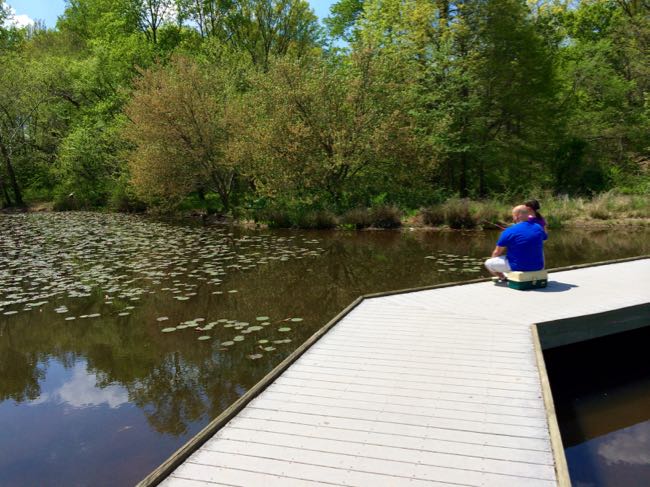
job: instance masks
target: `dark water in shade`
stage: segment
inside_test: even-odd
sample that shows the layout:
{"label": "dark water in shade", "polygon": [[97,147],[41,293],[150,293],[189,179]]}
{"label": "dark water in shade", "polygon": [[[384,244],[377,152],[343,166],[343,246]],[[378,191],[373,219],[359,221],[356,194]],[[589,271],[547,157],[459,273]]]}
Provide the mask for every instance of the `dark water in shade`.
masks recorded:
{"label": "dark water in shade", "polygon": [[[360,294],[469,279],[486,275],[480,263],[492,250],[498,233],[412,231],[358,232],[252,231],[170,224],[121,215],[80,213],[0,216],[0,486],[109,486],[134,484],[150,472]],[[650,227],[625,231],[552,231],[546,248],[547,268],[650,253]],[[183,328],[165,334],[160,330],[181,324]],[[221,344],[243,336],[228,347]]]}
{"label": "dark water in shade", "polygon": [[648,357],[648,345],[650,341],[650,316],[648,316],[648,326],[641,329],[548,350],[544,352],[572,484],[576,487],[650,487],[650,361]]}

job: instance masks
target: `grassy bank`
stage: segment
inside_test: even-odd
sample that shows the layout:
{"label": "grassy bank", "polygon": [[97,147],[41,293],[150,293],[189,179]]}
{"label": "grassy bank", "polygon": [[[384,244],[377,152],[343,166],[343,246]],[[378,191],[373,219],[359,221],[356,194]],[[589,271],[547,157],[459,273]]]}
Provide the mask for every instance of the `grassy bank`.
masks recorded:
{"label": "grassy bank", "polygon": [[[295,208],[291,210],[271,210],[255,213],[250,218],[256,222],[274,228],[330,229],[334,228],[353,229],[382,228],[397,228],[401,226],[464,229],[496,228],[508,224],[512,207],[521,202],[500,200],[475,200],[452,198],[443,203],[415,210],[405,210],[389,205],[381,205],[370,208],[355,208],[339,215],[327,210],[312,210]],[[542,207],[540,211],[547,221],[548,228],[555,229],[567,226],[601,226],[623,221],[643,224],[650,223],[650,196],[642,195],[624,195],[608,192],[591,198],[550,196],[540,200]]]}
{"label": "grassy bank", "polygon": [[[206,212],[206,204],[195,198],[188,198],[181,206],[172,211],[171,215],[175,217],[201,218],[206,221],[234,221],[273,228],[328,229],[362,230],[367,229],[393,229],[405,226],[412,228],[459,229],[493,229],[509,224],[511,207],[521,202],[502,199],[476,200],[451,198],[442,203],[417,209],[401,209],[394,205],[384,204],[368,207],[357,207],[338,214],[330,210],[296,206],[289,208],[267,208],[263,210],[240,209],[229,216],[220,215],[219,209],[215,207]],[[540,199],[542,213],[550,230],[568,226],[607,226],[624,222],[630,224],[650,225],[650,195],[626,195],[608,192],[591,198],[558,196],[548,196]],[[70,210],[75,208],[59,208],[48,201],[32,201],[29,206],[30,211]],[[124,208],[101,207],[82,209],[100,211],[125,211]]]}
{"label": "grassy bank", "polygon": [[[547,221],[548,228],[560,228],[564,226],[594,226],[623,221],[650,221],[650,195],[622,195],[609,192],[591,198],[549,197],[540,200],[542,207],[540,212]],[[447,226],[451,228],[461,228],[494,227],[495,224],[509,223],[511,207],[519,203],[494,200],[475,201],[456,199],[452,199],[442,204],[423,209],[417,214],[421,225],[430,226]]]}

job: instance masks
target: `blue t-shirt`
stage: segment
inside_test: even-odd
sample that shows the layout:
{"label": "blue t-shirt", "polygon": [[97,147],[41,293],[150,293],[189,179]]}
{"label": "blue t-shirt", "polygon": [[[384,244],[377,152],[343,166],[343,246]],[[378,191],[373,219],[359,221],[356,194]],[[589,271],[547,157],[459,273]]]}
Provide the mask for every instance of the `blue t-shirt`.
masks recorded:
{"label": "blue t-shirt", "polygon": [[502,232],[497,242],[497,246],[503,247],[507,247],[507,258],[511,268],[514,271],[534,271],[544,269],[543,241],[547,239],[547,235],[539,224],[524,221],[516,224],[508,228]]}

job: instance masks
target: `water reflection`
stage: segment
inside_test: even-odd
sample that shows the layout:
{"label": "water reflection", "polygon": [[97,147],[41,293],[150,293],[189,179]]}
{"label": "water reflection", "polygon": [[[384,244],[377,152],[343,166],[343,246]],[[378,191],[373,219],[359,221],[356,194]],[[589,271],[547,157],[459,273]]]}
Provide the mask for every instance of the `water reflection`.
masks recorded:
{"label": "water reflection", "polygon": [[650,420],[589,440],[565,450],[570,469],[573,486],[594,487],[648,487],[650,480]]}
{"label": "water reflection", "polygon": [[[86,372],[86,363],[78,362],[68,372],[69,378],[59,387],[52,392],[42,392],[38,398],[26,404],[32,406],[49,402],[60,403],[73,408],[80,408],[96,406],[105,404],[110,408],[115,408],[129,401],[128,394],[125,388],[115,385],[99,386],[97,375]],[[50,368],[48,382],[52,382],[53,372]]]}
{"label": "water reflection", "polygon": [[545,351],[545,358],[547,365],[568,465],[573,485],[597,487],[647,487],[650,483],[650,366],[647,360],[646,346],[650,337],[650,326],[642,329],[618,334]]}
{"label": "water reflection", "polygon": [[644,465],[650,469],[650,421],[644,422],[616,432],[609,434],[602,438],[597,448],[598,453],[606,462],[609,465],[620,463],[625,463],[631,465]]}
{"label": "water reflection", "polygon": [[[10,426],[0,429],[0,485],[99,485],[108,478],[107,485],[129,485],[138,481],[234,401],[319,328],[360,294],[467,279],[485,275],[480,263],[491,251],[498,234],[490,232],[336,232],[248,231],[173,225],[124,216],[75,213],[0,216],[0,424]],[[650,229],[635,232],[553,232],[545,254],[550,267],[650,253]],[[177,328],[172,333],[161,333],[165,327]],[[177,327],[191,321],[196,325]],[[293,317],[303,321],[283,321]]]}

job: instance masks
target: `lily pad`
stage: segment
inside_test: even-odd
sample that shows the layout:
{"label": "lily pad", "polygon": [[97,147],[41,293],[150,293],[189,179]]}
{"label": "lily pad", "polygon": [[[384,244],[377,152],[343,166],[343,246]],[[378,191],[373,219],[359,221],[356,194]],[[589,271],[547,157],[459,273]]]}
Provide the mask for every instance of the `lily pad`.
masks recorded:
{"label": "lily pad", "polygon": [[211,339],[211,337],[207,335],[202,335],[197,338],[198,340],[203,341]]}
{"label": "lily pad", "polygon": [[278,329],[279,332],[287,332],[291,331],[291,328],[289,327],[283,327]]}
{"label": "lily pad", "polygon": [[303,320],[303,318],[291,318],[290,322],[302,322]]}
{"label": "lily pad", "polygon": [[247,357],[253,360],[255,360],[263,357],[263,354],[250,354],[252,355],[248,355]]}
{"label": "lily pad", "polygon": [[244,336],[240,335],[233,337],[233,341],[238,342],[242,341],[246,338]]}
{"label": "lily pad", "polygon": [[175,330],[178,328],[174,327],[169,327],[162,329],[161,332],[166,333],[177,331]]}
{"label": "lily pad", "polygon": [[255,320],[260,321],[268,321],[270,318],[267,316],[259,316],[255,318],[257,319]]}
{"label": "lily pad", "polygon": [[234,345],[235,342],[233,341],[223,341],[225,342],[221,342],[221,346],[230,346]]}
{"label": "lily pad", "polygon": [[163,321],[167,321],[169,318],[165,316],[161,317],[159,317],[158,316],[157,321],[161,322]]}

